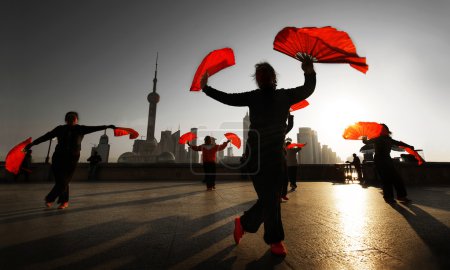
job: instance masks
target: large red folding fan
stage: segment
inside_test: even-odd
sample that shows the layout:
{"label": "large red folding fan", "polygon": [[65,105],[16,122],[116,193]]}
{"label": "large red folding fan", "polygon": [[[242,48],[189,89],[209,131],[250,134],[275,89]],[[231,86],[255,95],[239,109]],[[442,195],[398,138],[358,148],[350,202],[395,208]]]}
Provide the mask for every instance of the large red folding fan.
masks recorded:
{"label": "large red folding fan", "polygon": [[191,141],[195,139],[196,138],[197,138],[196,134],[192,132],[188,132],[184,134],[179,138],[179,144],[186,144],[186,143]]}
{"label": "large red folding fan", "polygon": [[139,133],[133,129],[129,128],[122,127],[118,127],[114,129],[114,136],[120,136],[129,135],[129,138],[132,139],[136,139],[139,135]]}
{"label": "large red folding fan", "polygon": [[13,147],[8,153],[5,160],[5,166],[6,170],[12,173],[17,175],[19,173],[21,165],[24,159],[26,154],[23,150],[24,149],[26,145],[30,144],[32,142],[32,138],[31,137]]}
{"label": "large red folding fan", "polygon": [[374,138],[379,137],[384,127],[380,124],[375,122],[358,122],[354,124],[349,126],[345,129],[345,130],[343,134],[343,138],[349,140],[358,140],[364,138],[362,137],[367,137],[367,139],[371,139]]}
{"label": "large red folding fan", "polygon": [[310,104],[309,103],[307,100],[303,100],[299,102],[295,104],[294,104],[290,107],[289,112],[292,112],[306,107]]}
{"label": "large red folding fan", "polygon": [[303,62],[307,57],[314,62],[321,63],[347,63],[354,68],[364,73],[368,70],[365,57],[360,57],[356,52],[356,48],[348,34],[344,31],[340,31],[330,26],[320,28],[314,27],[294,28],[296,27],[286,27],[279,32],[276,36],[273,44],[275,50],[285,54]]}
{"label": "large red folding fan", "polygon": [[231,141],[231,143],[239,149],[241,146],[241,140],[236,134],[232,133],[226,133],[224,134],[227,139]]}
{"label": "large red folding fan", "polygon": [[203,75],[207,72],[210,76],[225,68],[226,68],[235,64],[235,60],[233,50],[230,48],[224,48],[222,49],[215,50],[211,52],[203,59],[201,63],[198,67],[193,79],[191,86],[190,91],[197,91],[201,90],[200,82]]}

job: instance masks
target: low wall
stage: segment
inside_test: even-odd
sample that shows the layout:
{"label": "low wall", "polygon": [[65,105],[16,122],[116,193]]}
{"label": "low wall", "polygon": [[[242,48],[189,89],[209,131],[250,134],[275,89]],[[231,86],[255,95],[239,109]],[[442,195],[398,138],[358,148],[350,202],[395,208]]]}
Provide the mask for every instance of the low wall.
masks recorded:
{"label": "low wall", "polygon": [[[177,180],[194,181],[203,179],[201,164],[125,164],[112,163],[108,164],[99,164],[97,172],[97,181],[152,181]],[[396,164],[398,170],[407,184],[416,185],[450,185],[450,163],[440,163],[428,162],[420,166],[401,163]],[[324,164],[319,165],[311,164],[301,164],[298,170],[298,179],[301,181],[332,181],[343,182],[345,179],[345,164],[330,165]],[[31,168],[32,172],[29,177],[29,182],[39,182],[52,181],[52,176],[50,172],[50,165],[41,163],[34,163]],[[217,180],[242,180],[240,170],[218,165],[217,170]],[[88,177],[89,165],[85,163],[79,163],[75,172],[72,181],[87,181]],[[363,164],[363,175],[369,182],[378,180],[374,171],[373,164]],[[5,171],[4,164],[0,164],[0,182],[10,182],[14,181],[14,176]],[[24,177],[20,176],[17,182],[24,182]]]}

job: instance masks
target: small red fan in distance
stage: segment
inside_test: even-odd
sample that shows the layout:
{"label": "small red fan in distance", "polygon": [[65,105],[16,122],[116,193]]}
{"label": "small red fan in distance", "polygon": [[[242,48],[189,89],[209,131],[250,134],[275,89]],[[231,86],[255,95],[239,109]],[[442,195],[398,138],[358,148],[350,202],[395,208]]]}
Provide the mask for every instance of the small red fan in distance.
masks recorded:
{"label": "small red fan in distance", "polygon": [[26,145],[30,144],[32,142],[32,138],[30,137],[12,148],[8,153],[5,160],[5,166],[6,170],[16,175],[19,173],[21,165],[24,159],[26,154],[27,153],[22,150],[24,149]]}
{"label": "small red fan in distance", "polygon": [[203,75],[207,72],[211,76],[219,71],[235,64],[235,60],[233,50],[230,48],[225,48],[221,49],[215,50],[211,52],[203,59],[201,63],[198,67],[193,79],[191,86],[190,91],[197,91],[201,90],[200,82]]}
{"label": "small red fan in distance", "polygon": [[286,148],[287,149],[297,148],[301,148],[305,146],[307,144],[297,143],[293,143],[289,144]]}
{"label": "small red fan in distance", "polygon": [[306,107],[310,104],[309,103],[307,100],[303,100],[299,102],[295,104],[294,104],[290,107],[289,112],[292,112]]}
{"label": "small red fan in distance", "polygon": [[343,31],[339,31],[331,26],[321,27],[322,28],[312,27],[297,28],[293,27],[286,27],[279,32],[276,36],[273,45],[275,50],[292,57],[302,62],[308,59],[318,63],[347,63],[354,68],[364,73],[368,70],[365,57],[360,57],[356,52],[356,48],[348,34]]}
{"label": "small red fan in distance", "polygon": [[188,132],[184,134],[179,138],[179,144],[186,144],[186,143],[191,141],[197,138],[196,134],[192,132]]}
{"label": "small red fan in distance", "polygon": [[380,124],[375,122],[358,122],[354,124],[349,126],[348,126],[345,130],[343,134],[343,138],[349,140],[359,140],[366,136],[368,140],[369,139],[379,137],[384,127]]}
{"label": "small red fan in distance", "polygon": [[231,141],[231,143],[239,149],[241,146],[241,140],[236,134],[232,133],[228,133],[224,134],[227,139]]}
{"label": "small red fan in distance", "polygon": [[424,163],[424,161],[422,157],[417,153],[418,152],[408,147],[400,146],[398,147],[402,148],[408,153],[414,156],[417,161],[418,161],[418,165],[420,165]]}
{"label": "small red fan in distance", "polygon": [[129,128],[122,127],[118,127],[114,129],[114,136],[118,137],[119,136],[129,135],[129,138],[132,139],[136,139],[139,135],[139,133],[133,129]]}

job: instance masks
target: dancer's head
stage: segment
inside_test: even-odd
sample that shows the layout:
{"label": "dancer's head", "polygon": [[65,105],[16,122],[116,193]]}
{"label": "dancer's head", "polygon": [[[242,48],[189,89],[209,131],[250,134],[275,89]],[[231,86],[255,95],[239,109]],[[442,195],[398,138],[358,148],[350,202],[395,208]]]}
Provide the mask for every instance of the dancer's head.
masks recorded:
{"label": "dancer's head", "polygon": [[78,118],[79,120],[78,113],[74,111],[69,111],[71,112],[67,112],[65,116],[65,121],[67,125],[74,125],[78,124]]}
{"label": "dancer's head", "polygon": [[353,153],[353,157],[357,157],[356,153]]}
{"label": "dancer's head", "polygon": [[209,145],[209,143],[210,145],[212,141],[210,136],[206,136],[204,139],[205,144]]}
{"label": "dancer's head", "polygon": [[276,73],[274,69],[269,63],[265,62],[262,62],[255,65],[255,73],[253,76],[255,79],[259,88],[261,89],[264,88],[272,88],[272,89],[276,88],[277,84],[277,82]]}
{"label": "dancer's head", "polygon": [[393,133],[389,130],[389,127],[385,124],[381,124],[383,128],[382,127],[381,135],[384,136],[389,136]]}

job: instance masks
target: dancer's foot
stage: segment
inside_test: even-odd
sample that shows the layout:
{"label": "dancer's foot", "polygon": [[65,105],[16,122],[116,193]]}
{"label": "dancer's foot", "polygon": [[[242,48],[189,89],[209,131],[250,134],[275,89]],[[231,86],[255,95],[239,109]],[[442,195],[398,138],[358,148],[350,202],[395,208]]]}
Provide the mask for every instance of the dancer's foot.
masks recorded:
{"label": "dancer's foot", "polygon": [[216,190],[216,187],[214,186],[212,186],[212,190]]}
{"label": "dancer's foot", "polygon": [[287,255],[287,251],[286,247],[285,247],[283,242],[282,241],[280,242],[271,244],[271,250],[272,254],[279,256],[285,256]]}
{"label": "dancer's foot", "polygon": [[51,208],[53,204],[53,202],[47,202],[46,200],[45,205],[47,208]]}
{"label": "dancer's foot", "polygon": [[236,245],[238,245],[245,232],[242,226],[240,221],[240,217],[236,217],[238,218],[235,218],[234,237],[234,238]]}
{"label": "dancer's foot", "polygon": [[68,202],[63,202],[65,203],[61,203],[58,207],[58,209],[64,209],[68,207],[69,206]]}

